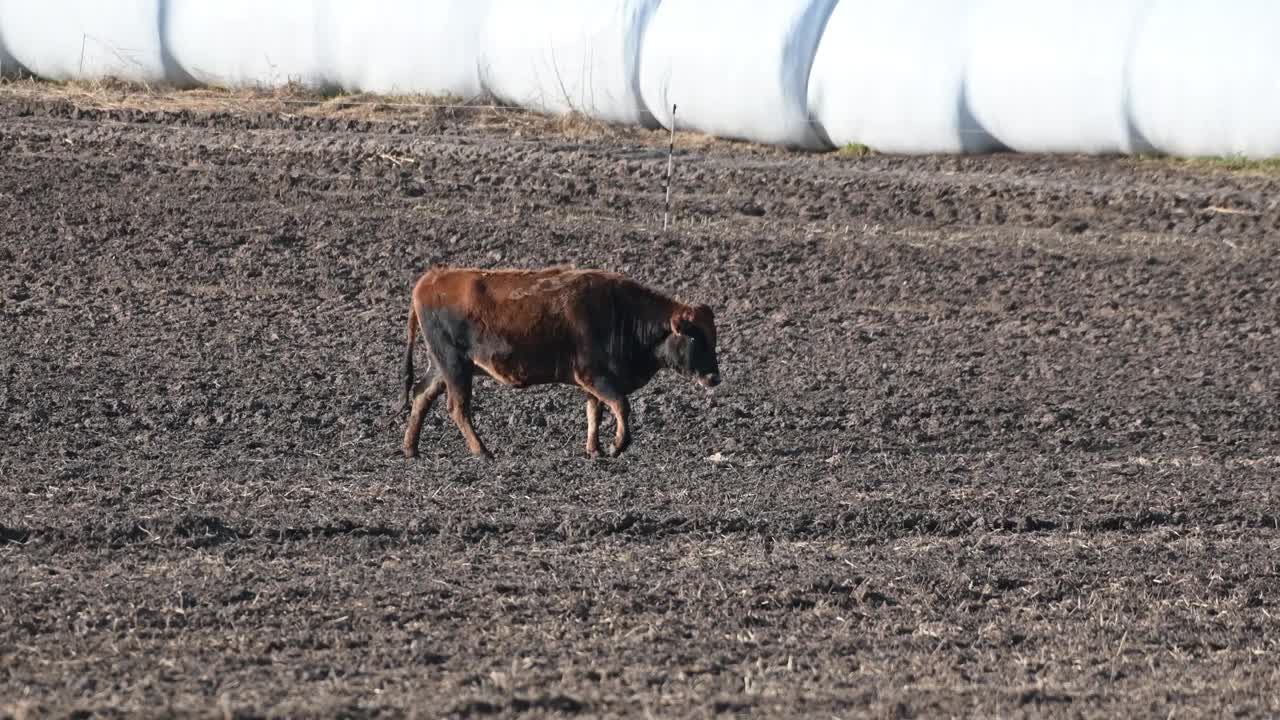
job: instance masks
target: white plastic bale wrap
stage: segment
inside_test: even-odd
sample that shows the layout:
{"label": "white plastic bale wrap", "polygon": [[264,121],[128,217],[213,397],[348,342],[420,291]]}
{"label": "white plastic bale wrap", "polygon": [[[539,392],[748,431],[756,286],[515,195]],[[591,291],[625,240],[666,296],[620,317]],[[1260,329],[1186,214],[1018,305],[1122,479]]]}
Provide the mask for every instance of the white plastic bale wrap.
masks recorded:
{"label": "white plastic bale wrap", "polygon": [[110,77],[149,83],[276,86],[292,82],[357,91],[475,95],[487,89],[503,100],[548,113],[576,110],[613,122],[671,125],[671,104],[679,104],[678,126],[717,135],[809,149],[856,142],[889,152],[976,152],[1004,146],[1017,151],[1106,153],[1157,150],[1177,155],[1280,156],[1280,3],[1275,0],[760,0],[123,0],[0,0],[0,74],[23,69],[50,80]]}
{"label": "white plastic bale wrap", "polygon": [[577,111],[604,121],[657,127],[640,94],[639,60],[643,36],[659,0],[494,0],[486,26],[480,64],[485,89],[498,99],[540,112],[559,114]]}
{"label": "white plastic bale wrap", "polygon": [[133,0],[129,2],[106,2],[102,0],[3,0],[0,4],[0,28],[3,32],[3,50],[10,58],[0,57],[7,64],[15,61],[40,78],[54,80],[86,79],[112,77],[132,82],[155,83],[167,80],[159,30],[160,6],[158,0]]}
{"label": "white plastic bale wrap", "polygon": [[310,87],[325,87],[332,84],[329,74],[332,50],[331,2],[327,0],[169,0],[165,33],[168,47],[178,65],[195,80],[203,84],[227,87],[273,87],[296,83]]}
{"label": "white plastic bale wrap", "polygon": [[1220,2],[1177,0],[1155,0],[1135,44],[1129,78],[1132,120],[1138,131],[1158,150],[1180,156],[1241,156],[1257,158],[1280,157],[1280,3],[1275,0],[1236,0]]}
{"label": "white plastic bale wrap", "polygon": [[808,100],[815,121],[834,145],[862,144],[884,153],[946,153],[991,151],[997,144],[974,120],[965,102],[965,63],[969,49],[967,27],[974,3],[970,0],[840,0],[829,20],[817,51],[809,81]]}
{"label": "white plastic bale wrap", "polygon": [[672,105],[677,104],[676,125],[724,137],[813,149],[830,147],[812,125],[808,109],[808,81],[813,58],[835,0],[664,0],[655,12],[645,35],[641,58],[641,91],[649,111],[666,127],[670,127]]}
{"label": "white plastic bale wrap", "polygon": [[487,0],[371,0],[364,2],[333,2],[331,6],[333,30],[332,79],[342,90],[389,94],[421,93],[469,98],[481,94],[478,66],[481,28],[487,14]]}
{"label": "white plastic bale wrap", "polygon": [[[8,53],[4,38],[4,30],[3,23],[0,21],[0,78],[14,76],[18,74],[18,65],[15,59]],[[0,17],[3,17],[3,10],[4,0],[0,0]]]}
{"label": "white plastic bale wrap", "polygon": [[1029,2],[1025,0],[979,0],[972,19],[972,49],[967,65],[967,99],[976,120],[1002,144],[1019,152],[1124,153],[1147,150],[1129,123],[1127,69],[1132,48],[1149,0],[1074,0],[1070,2]]}

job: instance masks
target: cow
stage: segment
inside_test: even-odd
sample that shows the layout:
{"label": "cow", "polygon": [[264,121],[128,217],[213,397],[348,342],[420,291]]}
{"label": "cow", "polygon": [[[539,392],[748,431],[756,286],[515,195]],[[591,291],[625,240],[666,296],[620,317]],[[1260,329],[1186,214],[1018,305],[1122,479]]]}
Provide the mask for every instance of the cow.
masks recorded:
{"label": "cow", "polygon": [[[441,394],[447,393],[448,410],[473,456],[492,458],[472,425],[472,381],[477,370],[515,389],[547,384],[574,384],[586,394],[586,452],[591,458],[600,456],[598,433],[602,404],[609,408],[617,424],[611,455],[621,454],[630,444],[628,396],[648,383],[660,369],[674,370],[711,389],[721,383],[716,350],[717,335],[713,312],[706,304],[686,305],[615,272],[558,266],[541,269],[488,269],[435,267],[422,274],[413,288],[408,320],[408,342],[403,361],[404,408],[411,408],[402,448],[405,458],[415,458],[424,416]],[[434,371],[431,378],[415,384],[413,354],[418,332],[422,332]]]}

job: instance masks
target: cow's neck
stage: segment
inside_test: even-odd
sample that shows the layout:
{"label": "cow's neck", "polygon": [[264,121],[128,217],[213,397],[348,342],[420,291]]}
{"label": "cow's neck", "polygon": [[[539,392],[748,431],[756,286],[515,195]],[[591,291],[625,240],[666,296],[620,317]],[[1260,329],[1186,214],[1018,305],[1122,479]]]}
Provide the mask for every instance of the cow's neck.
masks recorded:
{"label": "cow's neck", "polygon": [[631,372],[636,375],[635,380],[640,384],[644,384],[659,370],[669,365],[665,350],[665,342],[671,335],[671,319],[678,305],[669,299],[657,296],[635,308],[634,313],[628,318],[627,327],[623,333],[630,347],[623,350],[623,354],[630,358]]}
{"label": "cow's neck", "polygon": [[670,357],[667,341],[673,333],[671,326],[671,319],[679,307],[675,302],[667,301],[643,322],[643,336],[640,341],[646,349],[646,355],[653,359],[654,365],[654,370],[676,367],[675,358]]}

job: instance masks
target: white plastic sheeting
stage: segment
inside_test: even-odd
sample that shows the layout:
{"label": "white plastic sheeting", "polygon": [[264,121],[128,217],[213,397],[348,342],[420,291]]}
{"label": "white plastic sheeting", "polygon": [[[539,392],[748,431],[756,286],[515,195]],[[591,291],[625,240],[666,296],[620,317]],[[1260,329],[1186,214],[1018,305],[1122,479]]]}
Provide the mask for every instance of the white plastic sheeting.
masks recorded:
{"label": "white plastic sheeting", "polygon": [[1128,120],[1128,66],[1132,44],[1149,0],[1076,0],[1072,2],[1047,3],[1022,0],[979,0],[971,20],[971,50],[966,69],[967,99],[975,119],[1003,145],[1020,152],[1123,153],[1148,150],[1131,131]]}
{"label": "white plastic sheeting", "polygon": [[19,71],[17,62],[8,52],[4,40],[3,25],[0,25],[0,77],[8,77],[17,75]]}
{"label": "white plastic sheeting", "polygon": [[[0,78],[15,76],[18,72],[18,66],[16,60],[9,54],[4,38],[4,29],[2,20],[0,20]],[[4,0],[0,0],[0,16],[3,16],[3,10]]]}
{"label": "white plastic sheeting", "polygon": [[972,0],[841,0],[829,19],[812,68],[808,91],[809,107],[818,125],[834,145],[862,144],[887,153],[944,153],[989,151],[997,145],[971,116],[965,98],[965,69],[969,49],[967,27],[974,4]]}
{"label": "white plastic sheeting", "polygon": [[1233,0],[1227,1],[1153,0],[1134,44],[1129,77],[1130,114],[1136,131],[1158,150],[1175,155],[1243,156],[1259,158],[1280,156],[1280,4],[1274,0]]}
{"label": "white plastic sheeting", "polygon": [[887,152],[973,152],[994,149],[1102,153],[1154,150],[1180,155],[1280,156],[1280,2],[1273,0],[211,0],[0,0],[0,73],[22,67],[47,80],[112,77],[149,83],[275,86],[290,83],[352,91],[473,96],[483,93],[542,112],[579,111],[610,122],[671,125],[671,104],[676,104],[678,126],[727,137],[814,149],[857,142]]}
{"label": "white plastic sheeting", "polygon": [[808,107],[809,70],[835,0],[664,0],[655,12],[644,38],[640,76],[643,98],[653,115],[666,127],[670,127],[672,106],[677,105],[676,125],[726,137],[805,148],[828,147],[827,141],[813,128]]}
{"label": "white plastic sheeting", "polygon": [[0,29],[3,33],[3,46],[12,59],[40,78],[54,80],[112,77],[134,82],[157,83],[168,79],[158,31],[159,0],[132,0],[128,2],[107,2],[103,0],[0,0]]}
{"label": "white plastic sheeting", "polygon": [[[295,83],[311,87],[331,86],[328,73],[333,43],[329,1],[323,0],[216,0],[168,0],[165,39],[175,62],[189,75],[200,83],[226,87],[258,86],[271,87]],[[99,1],[105,7],[118,7],[119,3]]]}
{"label": "white plastic sheeting", "polygon": [[484,0],[367,0],[363,2],[330,2],[333,29],[332,56],[328,61],[332,82],[344,91],[389,94],[429,93],[469,98],[482,94],[478,63],[483,25],[488,15],[488,2]]}
{"label": "white plastic sheeting", "polygon": [[494,0],[486,23],[480,65],[485,89],[497,99],[544,113],[560,114],[577,111],[604,121],[657,127],[641,96],[639,68],[643,36],[658,0],[539,0]]}

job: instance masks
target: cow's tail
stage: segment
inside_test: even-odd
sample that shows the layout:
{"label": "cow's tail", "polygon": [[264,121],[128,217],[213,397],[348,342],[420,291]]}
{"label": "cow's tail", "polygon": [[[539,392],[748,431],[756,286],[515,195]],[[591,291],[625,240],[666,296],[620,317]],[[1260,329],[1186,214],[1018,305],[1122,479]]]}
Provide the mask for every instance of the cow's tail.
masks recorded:
{"label": "cow's tail", "polygon": [[403,391],[404,395],[403,410],[408,410],[411,406],[414,383],[414,369],[413,352],[419,328],[418,315],[415,303],[411,301],[408,316],[407,339],[403,362]]}

